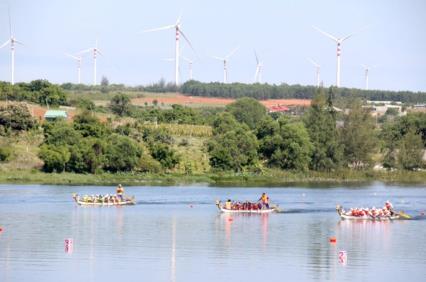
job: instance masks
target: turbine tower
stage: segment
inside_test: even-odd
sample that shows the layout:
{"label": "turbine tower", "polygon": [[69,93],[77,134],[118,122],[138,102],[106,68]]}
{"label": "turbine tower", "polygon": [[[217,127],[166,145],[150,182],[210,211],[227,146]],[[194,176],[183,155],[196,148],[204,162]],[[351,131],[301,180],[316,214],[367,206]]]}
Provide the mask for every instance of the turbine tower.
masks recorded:
{"label": "turbine tower", "polygon": [[320,87],[320,67],[321,69],[320,65],[310,58],[308,58],[308,60],[311,64],[315,66],[316,72],[316,81],[317,87]]}
{"label": "turbine tower", "polygon": [[314,26],[312,27],[325,36],[331,39],[337,43],[337,58],[336,77],[336,86],[339,87],[340,87],[340,64],[341,50],[341,46],[343,42],[353,36],[355,34],[351,34],[349,35],[344,37],[338,38],[330,34],[325,32]]}
{"label": "turbine tower", "polygon": [[185,40],[195,53],[196,53],[191,43],[187,37],[182,30],[181,25],[181,17],[180,15],[175,23],[175,24],[165,26],[158,28],[151,29],[143,31],[144,33],[158,31],[162,30],[175,29],[175,83],[177,87],[179,84],[179,70],[180,48],[180,35],[182,35]]}
{"label": "turbine tower", "polygon": [[256,60],[256,70],[255,74],[254,79],[256,83],[261,83],[262,79],[262,74],[263,62],[259,61],[258,55],[257,55],[256,51],[254,51]]}
{"label": "turbine tower", "polygon": [[9,12],[9,38],[5,43],[0,46],[0,49],[4,47],[9,44],[10,44],[11,56],[11,85],[14,85],[14,78],[15,60],[15,44],[17,43],[22,45],[24,44],[16,40],[12,33],[11,19],[10,14],[10,10]]}
{"label": "turbine tower", "polygon": [[213,56],[213,58],[219,60],[223,62],[224,68],[224,72],[223,83],[227,83],[228,77],[228,75],[227,64],[230,57],[235,54],[235,53],[239,48],[240,47],[236,47],[236,48],[232,50],[229,54],[224,57],[221,57]]}
{"label": "turbine tower", "polygon": [[190,59],[186,57],[182,57],[187,63],[188,61],[189,67],[189,80],[193,80],[193,60]]}
{"label": "turbine tower", "polygon": [[103,55],[99,48],[98,47],[98,40],[96,40],[96,44],[95,47],[92,47],[85,50],[79,52],[78,54],[80,55],[86,53],[93,52],[94,66],[94,70],[93,85],[97,85],[97,58],[98,54]]}
{"label": "turbine tower", "polygon": [[364,68],[365,82],[365,90],[369,90],[369,72],[371,69],[376,67],[377,66],[372,66],[370,67],[364,64],[362,64],[360,65]]}
{"label": "turbine tower", "polygon": [[67,53],[65,53],[65,55],[76,60],[77,62],[78,78],[78,84],[81,84],[81,69],[82,57],[81,55],[77,56],[72,55]]}

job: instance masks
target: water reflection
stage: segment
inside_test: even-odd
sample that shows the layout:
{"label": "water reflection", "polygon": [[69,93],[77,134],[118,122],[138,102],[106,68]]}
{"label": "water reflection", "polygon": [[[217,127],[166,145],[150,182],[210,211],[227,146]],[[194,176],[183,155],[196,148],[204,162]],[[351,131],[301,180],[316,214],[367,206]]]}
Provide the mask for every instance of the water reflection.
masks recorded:
{"label": "water reflection", "polygon": [[172,244],[171,251],[171,282],[176,282],[176,221],[175,217],[173,217],[172,222]]}

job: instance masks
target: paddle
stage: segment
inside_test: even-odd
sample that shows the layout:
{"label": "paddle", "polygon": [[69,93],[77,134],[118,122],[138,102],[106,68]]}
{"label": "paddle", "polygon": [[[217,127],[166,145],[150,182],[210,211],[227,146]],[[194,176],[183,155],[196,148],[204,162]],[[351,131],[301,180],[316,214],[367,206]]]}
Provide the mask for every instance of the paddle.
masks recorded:
{"label": "paddle", "polygon": [[275,211],[280,213],[283,212],[283,209],[279,208],[279,206],[277,205],[271,205],[271,208]]}
{"label": "paddle", "polygon": [[400,212],[395,214],[399,215],[401,218],[406,219],[412,219],[412,216],[409,215],[404,212],[405,211],[400,211]]}

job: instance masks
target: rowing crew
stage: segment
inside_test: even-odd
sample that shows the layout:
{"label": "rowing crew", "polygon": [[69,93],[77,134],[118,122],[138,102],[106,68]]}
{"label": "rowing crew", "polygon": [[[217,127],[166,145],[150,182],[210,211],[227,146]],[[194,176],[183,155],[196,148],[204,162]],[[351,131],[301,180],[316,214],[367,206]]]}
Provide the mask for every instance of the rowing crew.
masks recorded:
{"label": "rowing crew", "polygon": [[262,193],[262,194],[258,201],[256,202],[248,202],[250,201],[241,202],[231,201],[231,199],[228,199],[225,203],[225,209],[232,210],[256,210],[269,209],[269,197],[265,194],[267,193]]}
{"label": "rowing crew", "polygon": [[121,195],[113,194],[109,194],[103,195],[97,194],[99,195],[85,195],[80,197],[79,200],[86,203],[104,203],[102,204],[108,203],[112,203],[117,204],[121,202],[129,200],[130,199],[126,199]]}
{"label": "rowing crew", "polygon": [[368,208],[351,208],[347,214],[357,217],[362,217],[367,216],[375,218],[376,217],[389,217],[394,215],[395,213],[393,209],[393,205],[388,201],[387,200],[383,208],[376,208],[374,207],[370,209]]}

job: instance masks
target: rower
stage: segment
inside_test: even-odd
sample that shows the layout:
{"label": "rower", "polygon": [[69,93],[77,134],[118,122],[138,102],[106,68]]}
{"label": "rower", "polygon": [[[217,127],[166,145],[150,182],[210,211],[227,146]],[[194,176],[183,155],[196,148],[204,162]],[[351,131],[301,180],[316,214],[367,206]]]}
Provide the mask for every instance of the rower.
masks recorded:
{"label": "rower", "polygon": [[228,199],[225,203],[225,209],[231,210],[232,208],[232,203],[230,199]]}
{"label": "rower", "polygon": [[262,194],[259,200],[257,201],[261,201],[263,206],[267,208],[268,210],[269,208],[269,198],[266,193],[262,193]]}
{"label": "rower", "polygon": [[119,184],[116,189],[116,191],[117,197],[121,200],[119,201],[124,201],[123,197],[124,191],[124,189],[121,184]]}
{"label": "rower", "polygon": [[384,209],[389,211],[392,216],[394,214],[393,207],[392,203],[390,201],[386,201],[384,208]]}

